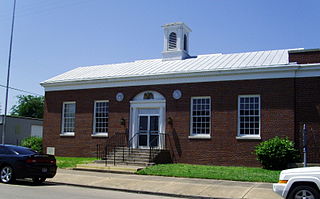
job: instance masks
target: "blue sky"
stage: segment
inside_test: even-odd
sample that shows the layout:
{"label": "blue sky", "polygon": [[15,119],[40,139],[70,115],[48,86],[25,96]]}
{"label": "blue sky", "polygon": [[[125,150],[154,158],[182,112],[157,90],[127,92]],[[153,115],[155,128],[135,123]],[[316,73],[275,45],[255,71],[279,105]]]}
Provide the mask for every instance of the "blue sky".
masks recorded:
{"label": "blue sky", "polygon": [[[75,68],[81,66],[115,63],[145,59],[160,58],[163,45],[163,34],[161,25],[173,22],[185,22],[192,30],[190,37],[190,55],[217,53],[228,53],[291,48],[320,48],[320,0],[183,0],[163,0],[159,1],[139,0],[17,0],[16,18],[12,56],[10,86],[43,95],[45,90],[38,83],[54,76]],[[5,85],[7,67],[11,19],[13,0],[0,0],[0,85]],[[16,96],[20,94],[28,94],[10,90],[9,108],[16,103]],[[0,99],[1,113],[4,112],[5,89],[0,86]]]}

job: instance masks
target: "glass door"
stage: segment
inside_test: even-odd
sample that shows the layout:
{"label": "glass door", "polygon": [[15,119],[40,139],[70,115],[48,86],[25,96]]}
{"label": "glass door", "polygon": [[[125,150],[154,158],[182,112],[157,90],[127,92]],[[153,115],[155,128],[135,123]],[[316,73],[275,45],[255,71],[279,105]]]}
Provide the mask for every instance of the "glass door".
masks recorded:
{"label": "glass door", "polygon": [[149,119],[149,137],[149,147],[157,148],[159,145],[159,116],[150,116]]}
{"label": "glass door", "polygon": [[159,145],[159,115],[139,115],[139,129],[138,144],[139,148],[151,148],[149,147],[157,148]]}

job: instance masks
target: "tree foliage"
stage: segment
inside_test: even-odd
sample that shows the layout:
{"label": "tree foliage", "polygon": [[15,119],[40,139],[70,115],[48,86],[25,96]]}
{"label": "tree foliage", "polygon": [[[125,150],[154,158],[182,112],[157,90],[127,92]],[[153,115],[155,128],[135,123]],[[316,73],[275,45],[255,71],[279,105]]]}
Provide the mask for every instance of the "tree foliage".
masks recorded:
{"label": "tree foliage", "polygon": [[291,163],[296,161],[300,158],[299,157],[298,151],[294,148],[294,143],[287,138],[283,138],[275,137],[273,138],[268,140],[260,143],[260,144],[256,146],[255,153],[257,155],[257,159],[260,161],[264,168],[268,169],[277,170],[281,170],[286,168],[288,163]]}
{"label": "tree foliage", "polygon": [[44,106],[44,97],[42,96],[24,95],[20,95],[16,97],[18,98],[18,104],[13,106],[11,110],[11,114],[17,116],[29,117],[36,118],[43,118]]}

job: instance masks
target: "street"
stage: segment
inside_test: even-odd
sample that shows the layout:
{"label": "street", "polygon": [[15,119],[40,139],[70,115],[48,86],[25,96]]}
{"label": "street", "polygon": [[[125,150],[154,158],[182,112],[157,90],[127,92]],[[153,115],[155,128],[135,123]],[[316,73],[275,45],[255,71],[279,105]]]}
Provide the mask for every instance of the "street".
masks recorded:
{"label": "street", "polygon": [[60,199],[64,198],[73,199],[86,199],[90,198],[99,199],[124,199],[122,198],[131,199],[142,199],[140,198],[147,199],[173,199],[173,197],[167,197],[151,195],[132,193],[105,190],[88,188],[77,187],[65,185],[53,184],[46,183],[42,185],[36,186],[31,183],[31,181],[18,181],[14,184],[0,184],[0,188],[1,198],[14,199],[33,199],[37,198],[46,199]]}

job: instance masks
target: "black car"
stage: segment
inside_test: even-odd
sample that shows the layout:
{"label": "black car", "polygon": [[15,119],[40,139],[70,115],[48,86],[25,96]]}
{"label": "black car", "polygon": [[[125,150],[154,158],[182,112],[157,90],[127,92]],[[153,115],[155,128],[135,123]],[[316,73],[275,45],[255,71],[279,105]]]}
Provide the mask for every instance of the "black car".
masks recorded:
{"label": "black car", "polygon": [[10,183],[17,179],[28,178],[32,178],[34,183],[40,183],[44,182],[48,178],[52,178],[55,176],[57,168],[56,163],[56,158],[52,155],[41,154],[31,149],[25,147],[10,145],[0,145],[0,178],[1,182],[6,183]]}

